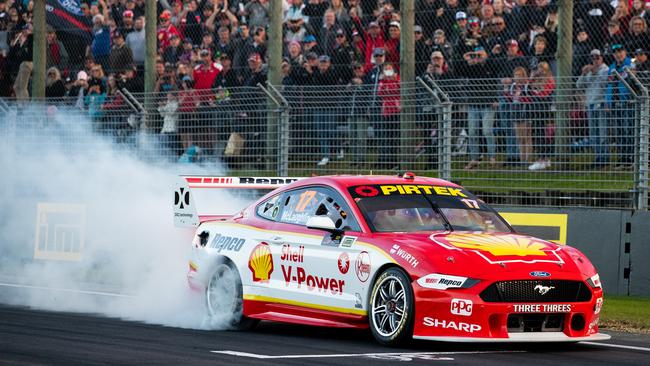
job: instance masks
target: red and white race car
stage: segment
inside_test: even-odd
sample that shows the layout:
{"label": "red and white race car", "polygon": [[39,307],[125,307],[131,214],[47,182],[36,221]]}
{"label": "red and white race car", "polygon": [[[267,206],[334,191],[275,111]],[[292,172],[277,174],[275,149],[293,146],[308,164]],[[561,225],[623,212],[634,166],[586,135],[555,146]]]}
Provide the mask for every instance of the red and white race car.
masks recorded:
{"label": "red and white race car", "polygon": [[[599,313],[603,303],[603,292],[597,271],[586,257],[576,249],[517,233],[498,213],[462,187],[444,180],[420,177],[407,173],[401,176],[328,176],[308,178],[183,177],[175,193],[175,221],[178,226],[198,226],[192,244],[192,257],[189,263],[188,280],[191,288],[205,292],[209,314],[233,314],[233,327],[251,329],[260,319],[341,328],[370,328],[378,343],[394,345],[412,338],[441,341],[476,342],[568,342],[609,339],[607,335],[598,333]],[[231,216],[199,214],[197,191],[209,191],[218,188],[270,189],[277,188],[246,208]]]}

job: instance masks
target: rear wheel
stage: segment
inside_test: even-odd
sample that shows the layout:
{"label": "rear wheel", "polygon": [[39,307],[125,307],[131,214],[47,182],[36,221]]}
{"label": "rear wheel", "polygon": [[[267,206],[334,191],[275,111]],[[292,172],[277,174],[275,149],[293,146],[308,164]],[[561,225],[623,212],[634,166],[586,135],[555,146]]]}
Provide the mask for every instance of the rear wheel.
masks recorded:
{"label": "rear wheel", "polygon": [[240,277],[236,268],[230,263],[220,263],[216,267],[206,289],[206,303],[208,312],[211,318],[220,322],[225,322],[234,329],[241,330],[246,330],[254,328],[259,321],[244,316],[242,312],[243,308],[242,286]]}
{"label": "rear wheel", "polygon": [[406,273],[402,270],[396,267],[392,267],[387,269],[378,276],[373,287],[370,300],[370,308],[369,321],[371,330],[376,340],[383,345],[394,346],[401,344],[411,339],[412,335],[414,318],[414,297],[411,283]]}

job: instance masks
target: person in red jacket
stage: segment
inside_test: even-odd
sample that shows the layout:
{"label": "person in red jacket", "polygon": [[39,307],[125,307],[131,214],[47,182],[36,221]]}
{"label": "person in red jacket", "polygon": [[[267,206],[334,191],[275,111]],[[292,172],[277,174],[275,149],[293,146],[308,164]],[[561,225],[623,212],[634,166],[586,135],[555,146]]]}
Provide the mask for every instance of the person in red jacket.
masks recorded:
{"label": "person in red jacket", "polygon": [[211,122],[213,121],[212,114],[214,94],[211,89],[214,81],[220,73],[222,69],[222,65],[213,61],[209,50],[204,49],[200,51],[200,57],[199,64],[193,69],[194,88],[196,89],[200,102],[198,110],[198,119],[202,127],[201,131],[203,132],[202,139],[198,146],[203,148],[210,152],[215,141],[216,135],[216,129]]}
{"label": "person in red jacket", "polygon": [[181,39],[181,35],[177,28],[171,23],[171,12],[168,10],[164,10],[159,17],[160,21],[157,33],[159,52],[160,53],[169,46],[172,35],[176,35]]}
{"label": "person in red jacket", "polygon": [[365,48],[364,52],[365,56],[365,71],[367,72],[374,67],[372,62],[373,50],[377,48],[384,48],[384,38],[383,33],[378,23],[373,21],[368,26],[368,31],[366,32],[363,27],[361,20],[357,15],[352,19],[353,20],[355,27],[365,43]]}
{"label": "person in red jacket", "polygon": [[386,58],[386,62],[394,64],[397,72],[399,72],[400,52],[400,31],[401,31],[399,22],[394,21],[390,23],[388,29],[388,40],[385,41]]}
{"label": "person in red jacket", "polygon": [[381,113],[382,119],[377,132],[379,146],[385,149],[385,153],[380,154],[380,168],[389,169],[398,169],[398,149],[401,104],[400,95],[400,76],[396,73],[394,65],[390,63],[386,63],[383,68],[378,87],[378,95],[381,100]]}

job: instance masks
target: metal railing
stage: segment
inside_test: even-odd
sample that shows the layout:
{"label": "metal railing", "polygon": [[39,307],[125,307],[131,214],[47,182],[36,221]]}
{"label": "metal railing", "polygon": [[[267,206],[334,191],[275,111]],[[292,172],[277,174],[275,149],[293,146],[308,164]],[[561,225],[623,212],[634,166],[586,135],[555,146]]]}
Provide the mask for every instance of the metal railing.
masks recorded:
{"label": "metal railing", "polygon": [[[129,149],[148,161],[165,163],[218,164],[223,174],[290,175],[300,176],[330,174],[393,174],[406,169],[422,175],[441,177],[460,183],[490,203],[500,205],[577,206],[648,209],[648,129],[649,104],[646,75],[629,74],[623,79],[608,79],[602,94],[585,96],[585,89],[576,88],[575,80],[529,79],[499,80],[436,79],[428,77],[413,83],[398,83],[383,79],[374,84],[356,83],[340,86],[264,86],[209,90],[184,90],[148,95],[117,91],[103,95],[85,95],[25,104],[10,100],[0,101],[0,136],[17,140],[10,146],[27,146],[35,140],[22,139],[13,129],[32,129],[36,134],[52,134],[49,144],[84,145],[88,133],[99,135],[120,148]],[[88,127],[84,133],[59,133],[53,128],[70,128],[63,122],[74,115],[82,117]],[[400,96],[405,92],[413,97],[415,105],[408,115],[403,111]],[[556,101],[554,95],[561,88],[571,89],[571,101]],[[144,97],[154,98],[155,110],[145,111]],[[402,129],[404,119],[411,121],[412,130]]]}

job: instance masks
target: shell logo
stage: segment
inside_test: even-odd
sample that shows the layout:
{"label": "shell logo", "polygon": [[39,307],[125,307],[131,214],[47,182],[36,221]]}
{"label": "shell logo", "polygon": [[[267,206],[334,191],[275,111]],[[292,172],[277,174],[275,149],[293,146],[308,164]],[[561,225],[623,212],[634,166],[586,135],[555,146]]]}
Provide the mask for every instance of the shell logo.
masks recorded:
{"label": "shell logo", "polygon": [[254,283],[255,282],[266,282],[269,280],[274,268],[273,259],[269,245],[263,242],[254,247],[250,254],[248,266],[252,273]]}
{"label": "shell logo", "polygon": [[491,263],[508,262],[525,262],[529,263],[536,262],[563,262],[561,258],[555,253],[557,249],[545,242],[535,238],[519,235],[505,234],[451,233],[453,234],[436,235],[432,235],[431,239],[435,242],[448,249],[465,249],[474,251]]}

